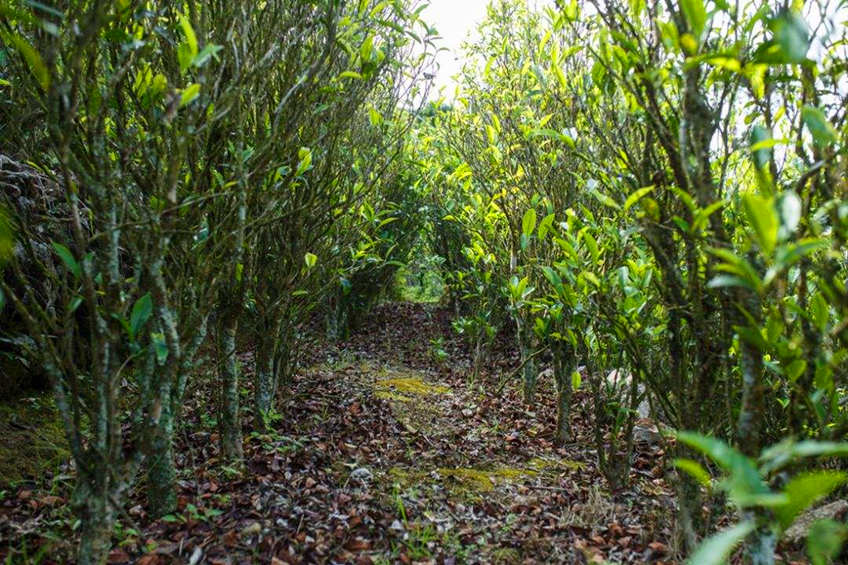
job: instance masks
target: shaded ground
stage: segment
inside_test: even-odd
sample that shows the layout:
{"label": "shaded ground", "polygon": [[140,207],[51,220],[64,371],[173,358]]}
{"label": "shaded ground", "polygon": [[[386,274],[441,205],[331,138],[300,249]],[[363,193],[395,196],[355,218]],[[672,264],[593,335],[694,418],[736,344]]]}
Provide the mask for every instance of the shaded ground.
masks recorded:
{"label": "shaded ground", "polygon": [[[580,393],[574,413],[575,441],[568,449],[552,447],[554,410],[548,382],[540,382],[540,404],[529,412],[511,386],[496,398],[494,384],[483,381],[469,384],[463,377],[469,360],[450,330],[448,314],[432,305],[390,304],[378,308],[348,342],[315,350],[315,364],[297,376],[282,402],[274,433],[246,435],[246,472],[220,466],[208,394],[199,389],[189,402],[187,430],[204,430],[180,437],[181,513],[151,522],[145,517],[140,498],[124,518],[110,562],[164,563],[585,563],[589,562],[648,563],[670,562],[670,495],[660,477],[666,463],[659,448],[638,454],[629,489],[609,495],[596,469]],[[21,485],[0,492],[0,558],[15,547],[11,562],[35,561],[39,551],[48,562],[65,562],[72,548],[67,501],[67,477]],[[515,363],[513,355],[507,352],[491,363],[496,375]],[[442,362],[434,352],[438,347],[448,354]]]}

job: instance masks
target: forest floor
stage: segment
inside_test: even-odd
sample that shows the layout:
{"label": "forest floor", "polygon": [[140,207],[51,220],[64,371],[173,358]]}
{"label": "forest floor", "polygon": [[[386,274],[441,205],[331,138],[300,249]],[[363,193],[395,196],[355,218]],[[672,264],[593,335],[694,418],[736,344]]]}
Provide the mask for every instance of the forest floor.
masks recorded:
{"label": "forest floor", "polygon": [[[505,347],[489,365],[489,375],[469,383],[469,357],[450,327],[450,313],[434,305],[395,303],[379,306],[348,341],[334,345],[322,344],[311,351],[312,366],[300,372],[285,393],[272,434],[245,433],[246,469],[230,469],[219,461],[210,394],[200,388],[188,398],[185,429],[208,431],[180,434],[177,452],[181,473],[178,513],[150,521],[143,509],[143,492],[134,493],[130,510],[123,516],[110,563],[168,564],[307,563],[675,563],[671,527],[674,509],[671,491],[662,478],[668,463],[660,446],[639,447],[627,487],[610,494],[596,466],[586,398],[578,391],[572,416],[573,443],[558,449],[552,445],[555,415],[551,381],[540,381],[536,408],[527,410],[515,382],[496,395],[497,382],[516,366],[515,355]],[[39,481],[22,481],[0,492],[0,558],[4,562],[66,563],[75,539],[68,502],[70,478],[66,468]]]}

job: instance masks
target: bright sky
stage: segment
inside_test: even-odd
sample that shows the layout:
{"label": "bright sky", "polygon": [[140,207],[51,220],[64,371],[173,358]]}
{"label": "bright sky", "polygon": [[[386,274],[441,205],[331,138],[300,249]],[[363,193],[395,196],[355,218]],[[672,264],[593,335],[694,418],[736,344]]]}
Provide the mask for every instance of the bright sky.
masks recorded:
{"label": "bright sky", "polygon": [[437,54],[437,61],[439,68],[437,72],[431,98],[437,97],[439,89],[444,87],[444,95],[448,98],[452,98],[455,84],[450,78],[462,68],[462,63],[460,59],[460,45],[484,18],[489,0],[430,0],[429,5],[422,14],[423,19],[436,28],[440,37],[439,45],[448,49]]}

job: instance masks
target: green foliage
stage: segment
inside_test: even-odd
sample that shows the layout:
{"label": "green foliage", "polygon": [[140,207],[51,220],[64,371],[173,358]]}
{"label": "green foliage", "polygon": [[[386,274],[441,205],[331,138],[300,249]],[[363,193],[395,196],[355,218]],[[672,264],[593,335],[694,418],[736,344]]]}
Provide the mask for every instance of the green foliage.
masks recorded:
{"label": "green foliage", "polygon": [[[801,472],[786,481],[777,491],[767,485],[777,471],[803,458],[845,455],[848,445],[808,441],[801,444],[788,441],[764,450],[758,460],[747,457],[721,440],[689,432],[678,432],[677,439],[701,453],[720,467],[725,476],[718,486],[726,491],[734,505],[750,518],[707,539],[690,558],[689,563],[724,563],[734,549],[756,530],[757,536],[782,535],[804,511],[848,481],[846,472],[827,470]],[[844,524],[839,525],[823,519],[812,525],[808,534],[807,545],[812,561],[820,563],[837,554],[848,530]],[[675,465],[681,470],[694,476],[700,483],[705,484],[707,479],[703,467],[693,461],[678,460]],[[773,563],[773,555],[757,556]]]}
{"label": "green foliage", "polygon": [[368,0],[355,5],[328,0],[300,3],[275,2],[244,5],[199,2],[187,7],[129,1],[104,6],[80,0],[57,7],[12,3],[3,7],[2,120],[4,127],[3,183],[2,208],[15,214],[17,248],[11,254],[10,220],[0,214],[0,292],[14,307],[12,324],[0,328],[14,354],[45,371],[55,392],[78,473],[78,510],[84,514],[80,562],[104,561],[114,520],[144,465],[150,515],[171,513],[176,502],[173,438],[188,385],[212,387],[193,366],[210,327],[217,338],[221,409],[217,413],[223,459],[237,460],[241,450],[240,370],[234,354],[240,323],[256,333],[255,412],[258,425],[270,425],[274,396],[296,366],[302,325],[337,292],[331,282],[344,275],[356,284],[352,295],[363,292],[362,275],[379,262],[377,289],[392,274],[410,246],[401,235],[415,224],[416,192],[402,175],[403,136],[415,112],[400,109],[401,95],[420,99],[416,79],[431,53],[429,34],[411,3]]}
{"label": "green foliage", "polygon": [[[426,150],[423,170],[437,180],[444,223],[459,231],[443,238],[437,251],[445,260],[448,288],[460,301],[455,327],[465,335],[483,337],[488,327],[513,329],[523,361],[531,365],[534,351],[550,350],[564,385],[578,365],[586,365],[595,402],[599,458],[608,445],[627,449],[637,398],[650,400],[653,417],[669,425],[745,446],[744,455],[726,451],[724,465],[746,470],[721,485],[743,509],[777,500],[747,458],[786,436],[824,441],[841,439],[848,429],[842,365],[848,356],[845,243],[848,239],[844,151],[845,131],[840,101],[829,95],[845,77],[844,31],[825,32],[808,24],[838,10],[834,2],[773,8],[752,3],[741,6],[688,0],[677,3],[604,1],[590,13],[567,1],[537,10],[515,0],[494,1],[474,45],[469,45],[455,105],[435,111],[418,129]],[[686,474],[678,485],[688,550],[705,533],[697,491]],[[596,376],[627,367],[637,392],[624,398]],[[681,443],[679,463],[698,484],[708,484],[706,472]],[[838,475],[801,475],[792,486],[796,502],[811,482],[839,484]],[[626,467],[601,460],[613,475],[626,475]],[[795,506],[780,510],[783,523],[795,516]],[[561,386],[558,394],[566,407],[570,387]],[[740,527],[724,546],[744,536]]]}
{"label": "green foliage", "polygon": [[[40,194],[17,197],[4,190],[0,212],[0,309],[13,315],[3,329],[3,352],[47,372],[70,436],[86,514],[103,518],[85,531],[84,547],[97,548],[144,461],[163,462],[148,487],[152,497],[173,482],[171,439],[197,354],[207,342],[207,327],[217,336],[223,458],[238,459],[241,439],[240,389],[235,337],[247,329],[254,341],[254,412],[257,429],[273,424],[275,394],[298,366],[305,325],[319,313],[340,338],[404,276],[436,281],[456,315],[452,325],[472,349],[476,379],[498,334],[514,337],[527,401],[533,403],[539,354],[549,352],[556,384],[558,442],[566,439],[572,390],[582,387],[591,397],[596,452],[604,474],[614,487],[626,481],[639,404],[649,404],[652,418],[684,432],[675,448],[684,538],[690,553],[709,528],[700,497],[724,492],[743,514],[740,524],[703,545],[692,562],[722,562],[741,541],[760,553],[809,506],[846,482],[842,469],[819,470],[809,458],[844,455],[848,418],[844,364],[848,358],[848,185],[845,181],[845,29],[829,24],[840,9],[837,1],[785,5],[599,0],[591,11],[572,0],[534,8],[521,0],[493,1],[467,54],[456,99],[413,106],[426,95],[416,85],[432,49],[431,31],[412,2],[258,2],[246,6],[200,2],[188,7],[122,2],[104,8],[79,0],[45,12],[39,3],[3,6],[0,118],[10,154],[1,181]],[[846,531],[832,522],[815,525],[807,545],[811,561],[824,562],[836,553]],[[716,484],[698,457],[706,457],[724,473]],[[443,343],[432,343],[435,361],[444,361]],[[793,478],[778,486],[774,473],[791,471]],[[111,398],[127,398],[129,409],[116,408]]]}

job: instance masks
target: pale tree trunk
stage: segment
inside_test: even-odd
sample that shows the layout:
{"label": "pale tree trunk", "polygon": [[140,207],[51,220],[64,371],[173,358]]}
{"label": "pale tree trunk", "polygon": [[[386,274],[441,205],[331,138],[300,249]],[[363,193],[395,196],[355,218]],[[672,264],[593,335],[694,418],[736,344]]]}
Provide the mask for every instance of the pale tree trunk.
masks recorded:
{"label": "pale tree trunk", "polygon": [[556,445],[564,445],[570,438],[570,424],[569,420],[572,395],[572,388],[571,379],[569,371],[571,355],[558,346],[554,351],[554,374],[557,392],[557,415],[555,441]]}
{"label": "pale tree trunk", "polygon": [[243,456],[243,450],[241,434],[239,388],[239,369],[236,357],[236,341],[238,326],[238,317],[228,311],[219,325],[218,341],[220,384],[220,403],[221,407],[218,418],[222,458],[227,461],[240,462]]}
{"label": "pale tree trunk", "polygon": [[[740,410],[737,432],[741,451],[750,457],[757,458],[762,447],[761,430],[764,411],[765,385],[763,381],[763,367],[762,354],[759,349],[740,337],[741,346],[740,359],[743,387],[742,406]],[[751,542],[746,547],[746,552],[752,565],[773,565],[777,541],[777,537],[773,529],[767,526],[760,526],[751,538]],[[755,320],[759,325],[760,321],[758,314],[761,310],[761,305],[758,297],[751,292],[746,301],[745,308],[749,313],[753,313]],[[768,523],[768,519],[763,508],[744,509],[742,518],[756,520],[761,523]]]}
{"label": "pale tree trunk", "polygon": [[268,415],[272,409],[277,387],[274,365],[275,338],[271,335],[258,336],[255,364],[255,390],[254,403],[256,428],[262,430],[266,429],[268,425]]}
{"label": "pale tree trunk", "polygon": [[536,364],[531,357],[533,353],[532,348],[532,333],[524,328],[523,320],[518,325],[517,335],[521,361],[524,362],[523,370],[524,398],[525,403],[529,406],[533,406],[535,402],[536,383],[537,379]]}
{"label": "pale tree trunk", "polygon": [[80,470],[73,498],[73,505],[77,514],[80,518],[80,527],[81,537],[77,555],[79,565],[102,565],[106,562],[111,549],[111,538],[116,519],[112,500],[117,499],[119,492],[112,482],[110,471],[103,466],[88,472]]}
{"label": "pale tree trunk", "polygon": [[149,456],[148,454],[147,492],[148,510],[152,517],[160,517],[174,511],[177,507],[176,484],[176,473],[173,448],[174,418],[170,406],[169,398],[165,397],[158,423],[151,434]]}
{"label": "pale tree trunk", "polygon": [[96,516],[87,516],[81,522],[81,539],[78,551],[78,565],[101,565],[106,563],[111,549],[111,535],[115,521],[113,516],[109,516],[105,510],[99,510],[100,514]]}

